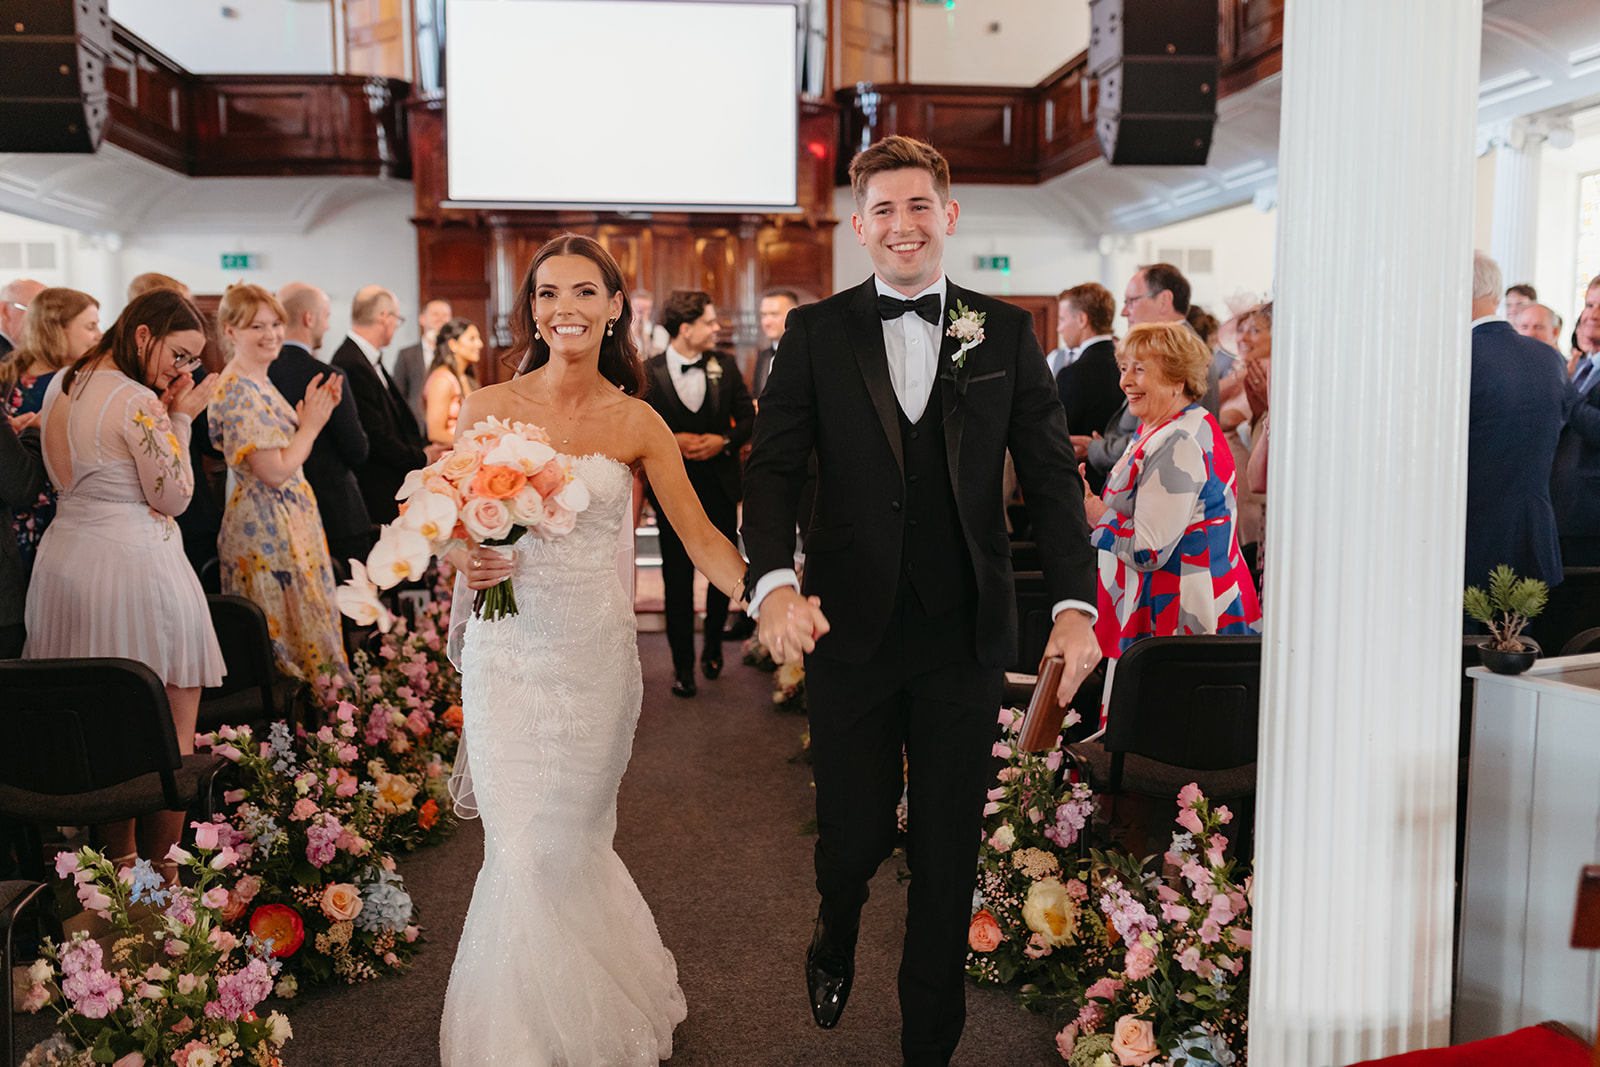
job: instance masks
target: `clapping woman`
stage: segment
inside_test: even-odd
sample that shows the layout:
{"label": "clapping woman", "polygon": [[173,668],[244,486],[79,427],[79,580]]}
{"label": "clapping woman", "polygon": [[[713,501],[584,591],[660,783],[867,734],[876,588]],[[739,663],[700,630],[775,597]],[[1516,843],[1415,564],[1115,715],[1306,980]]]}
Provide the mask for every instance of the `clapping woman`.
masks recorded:
{"label": "clapping woman", "polygon": [[1261,609],[1236,537],[1236,475],[1233,457],[1214,418],[1197,402],[1205,392],[1210,350],[1184,323],[1136,325],[1119,345],[1117,359],[1130,413],[1141,421],[1134,440],[1110,472],[1102,498],[1085,497],[1093,544],[1100,550],[1097,634],[1106,659],[1115,660],[1132,643],[1145,637],[1184,634],[1241,634],[1259,632]]}
{"label": "clapping woman", "polygon": [[[225,668],[200,583],[185,557],[174,517],[187,507],[194,483],[187,444],[193,417],[205,407],[209,388],[195,386],[190,372],[206,342],[202,314],[187,298],[173,291],[153,291],[130,302],[108,334],[48,386],[41,415],[44,456],[49,477],[60,493],[56,518],[41,540],[26,603],[26,658],[123,657],[145,662],[165,683],[180,751],[191,754],[201,686],[219,685]],[[140,821],[140,855],[158,861],[181,832],[183,813],[159,813]],[[105,849],[120,860],[134,853],[135,831],[131,821],[98,828]]]}
{"label": "clapping woman", "polygon": [[327,664],[341,677],[348,672],[334,593],[335,585],[325,536],[315,498],[301,468],[317,436],[339,402],[343,378],[335,372],[313,378],[302,401],[292,409],[271,382],[266,371],[282,347],[285,313],[275,296],[258,285],[236,284],[227,289],[216,314],[230,360],[219,376],[216,396],[208,416],[212,439],[225,458],[235,483],[225,507],[219,544],[223,591],[252,599],[266,613],[278,669],[302,681],[311,681]]}

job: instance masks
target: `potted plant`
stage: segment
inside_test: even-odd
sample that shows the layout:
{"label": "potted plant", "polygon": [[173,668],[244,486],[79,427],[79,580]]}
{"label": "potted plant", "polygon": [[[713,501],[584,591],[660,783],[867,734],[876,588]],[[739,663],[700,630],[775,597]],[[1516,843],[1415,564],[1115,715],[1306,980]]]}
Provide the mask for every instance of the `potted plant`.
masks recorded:
{"label": "potted plant", "polygon": [[1540,653],[1539,645],[1521,635],[1528,622],[1545,608],[1549,587],[1542,581],[1530,578],[1518,579],[1510,567],[1501,564],[1491,572],[1488,593],[1476,586],[1466,588],[1463,605],[1467,614],[1488,628],[1490,636],[1479,644],[1483,665],[1496,673],[1517,674],[1527,670]]}

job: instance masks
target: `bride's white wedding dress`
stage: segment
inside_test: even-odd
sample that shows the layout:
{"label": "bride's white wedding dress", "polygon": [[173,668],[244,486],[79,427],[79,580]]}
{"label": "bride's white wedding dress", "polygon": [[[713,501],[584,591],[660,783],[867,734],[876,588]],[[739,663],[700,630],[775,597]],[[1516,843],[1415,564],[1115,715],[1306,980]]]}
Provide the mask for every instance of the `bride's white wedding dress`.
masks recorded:
{"label": "bride's white wedding dress", "polygon": [[673,1027],[687,1015],[673,960],[636,885],[613,848],[618,787],[630,757],[642,692],[633,607],[620,586],[616,562],[619,528],[631,510],[632,474],[618,461],[599,455],[577,458],[575,468],[590,488],[591,502],[567,537],[548,543],[528,536],[519,541],[513,581],[520,614],[492,622],[468,621],[462,654],[465,737],[470,745],[471,787],[485,830],[485,853],[446,995],[440,1038],[443,1067],[652,1067],[670,1055]]}

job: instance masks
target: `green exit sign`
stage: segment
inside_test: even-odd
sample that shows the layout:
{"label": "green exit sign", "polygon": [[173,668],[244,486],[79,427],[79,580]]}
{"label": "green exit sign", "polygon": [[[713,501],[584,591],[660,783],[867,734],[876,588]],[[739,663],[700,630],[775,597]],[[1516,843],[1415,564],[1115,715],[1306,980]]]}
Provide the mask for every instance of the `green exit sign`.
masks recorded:
{"label": "green exit sign", "polygon": [[221,269],[225,271],[259,269],[261,262],[261,258],[258,254],[246,253],[221,253]]}
{"label": "green exit sign", "polygon": [[976,256],[976,270],[992,270],[1006,272],[1010,269],[1008,256],[995,255],[991,256]]}

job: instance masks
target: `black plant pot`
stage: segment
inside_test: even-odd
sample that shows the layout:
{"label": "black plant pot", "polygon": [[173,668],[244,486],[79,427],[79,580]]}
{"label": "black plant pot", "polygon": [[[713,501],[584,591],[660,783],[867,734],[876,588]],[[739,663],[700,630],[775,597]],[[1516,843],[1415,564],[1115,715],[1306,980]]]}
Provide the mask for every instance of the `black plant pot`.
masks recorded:
{"label": "black plant pot", "polygon": [[1529,638],[1523,637],[1521,640],[1524,647],[1523,651],[1509,652],[1492,649],[1487,641],[1480,644],[1480,655],[1482,664],[1492,672],[1507,675],[1521,674],[1529,669],[1542,652],[1538,644]]}

